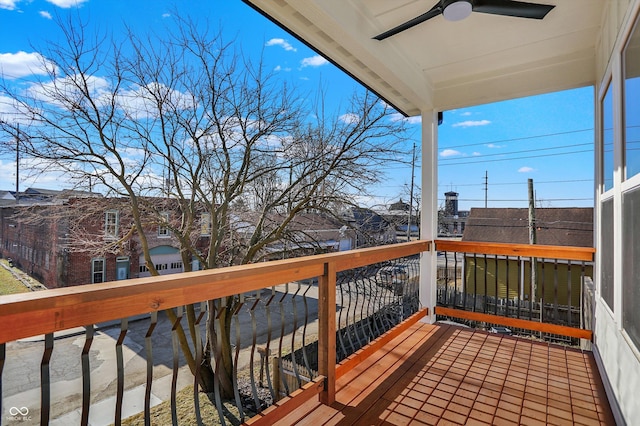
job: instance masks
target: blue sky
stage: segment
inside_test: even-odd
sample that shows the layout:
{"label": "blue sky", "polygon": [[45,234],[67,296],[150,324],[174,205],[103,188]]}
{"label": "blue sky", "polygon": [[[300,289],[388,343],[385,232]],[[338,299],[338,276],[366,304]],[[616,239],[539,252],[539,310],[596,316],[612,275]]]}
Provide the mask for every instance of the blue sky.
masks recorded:
{"label": "blue sky", "polygon": [[[447,190],[459,191],[461,209],[484,206],[484,176],[488,173],[488,206],[493,207],[525,207],[526,203],[528,178],[533,178],[539,205],[546,207],[575,206],[592,206],[593,188],[593,88],[585,88],[570,91],[445,112],[444,122],[439,129],[439,199]],[[342,97],[352,93],[357,84],[302,43],[238,0],[191,0],[186,2],[105,0],[0,0],[0,67],[4,74],[27,79],[37,52],[32,48],[57,37],[56,17],[78,16],[103,31],[118,32],[125,23],[138,31],[159,30],[172,23],[173,10],[208,20],[211,26],[221,25],[228,39],[234,38],[247,55],[259,55],[262,51],[267,64],[300,90],[311,95],[321,86],[325,90],[329,105],[339,110],[346,101]],[[410,155],[406,165],[394,165],[387,170],[388,178],[377,190],[378,197],[368,202],[373,205],[392,202],[400,197],[406,200],[411,179]],[[0,189],[15,189],[15,159],[9,156],[0,157]],[[56,189],[64,185],[64,179],[59,176],[39,176],[37,180],[25,175],[20,188],[30,186]],[[407,152],[415,141],[419,148],[420,134],[419,120],[412,120]],[[420,166],[418,162],[415,174],[419,184]]]}

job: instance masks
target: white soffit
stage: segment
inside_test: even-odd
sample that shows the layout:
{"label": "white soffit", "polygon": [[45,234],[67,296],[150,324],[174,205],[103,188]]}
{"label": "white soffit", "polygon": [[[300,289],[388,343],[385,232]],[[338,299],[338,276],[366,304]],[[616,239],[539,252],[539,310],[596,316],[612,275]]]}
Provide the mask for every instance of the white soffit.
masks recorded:
{"label": "white soffit", "polygon": [[595,48],[606,0],[530,0],[537,3],[552,4],[557,6],[542,20],[490,15],[475,12],[462,21],[448,22],[441,15],[379,42],[371,38],[425,12],[435,5],[435,0],[244,0],[281,25],[391,103],[406,115],[417,115],[428,109],[444,110],[589,85],[595,82]]}

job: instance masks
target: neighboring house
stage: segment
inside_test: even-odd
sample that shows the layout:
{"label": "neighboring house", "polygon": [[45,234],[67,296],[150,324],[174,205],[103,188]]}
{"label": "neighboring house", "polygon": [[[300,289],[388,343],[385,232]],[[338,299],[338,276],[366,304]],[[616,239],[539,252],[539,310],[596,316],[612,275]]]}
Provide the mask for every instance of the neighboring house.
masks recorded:
{"label": "neighboring house", "polygon": [[[308,255],[349,250],[354,247],[356,232],[337,219],[323,214],[310,212],[296,215],[287,226],[282,239],[267,246],[268,258],[272,259],[298,257]],[[285,215],[273,215],[268,217],[268,227],[279,226],[285,219]]]}
{"label": "neighboring house", "polygon": [[[531,288],[531,263],[529,258],[505,260],[466,255],[464,264],[467,293],[471,291],[495,297],[502,299],[511,299],[517,297],[519,291],[524,291],[524,300],[530,300]],[[537,244],[582,247],[593,247],[593,208],[535,208],[535,228]],[[529,244],[528,208],[472,208],[467,221],[462,241],[469,242],[487,242],[521,244]],[[573,307],[580,307],[582,276],[593,277],[593,266],[590,262],[583,265],[574,265],[570,268],[568,263],[550,262],[537,258],[536,301],[543,297],[545,302],[562,305],[568,305],[569,296]],[[485,280],[488,285],[485,290]]]}
{"label": "neighboring house", "polygon": [[[401,242],[418,239],[420,234],[419,231],[420,215],[418,210],[414,208],[409,204],[400,199],[399,201],[391,204],[386,212],[380,213],[387,222],[391,223],[395,228],[397,240]],[[410,220],[411,224],[409,226],[408,224]]]}
{"label": "neighboring house", "polygon": [[[0,206],[0,256],[14,259],[14,264],[49,288],[62,287],[149,276],[138,236],[133,231],[132,219],[129,204],[126,199],[89,197],[77,198],[65,198],[79,193],[55,191],[47,193],[40,190],[36,193],[29,190],[20,195],[20,205]],[[146,235],[153,264],[160,274],[178,273],[185,270],[179,250],[179,243],[170,230],[170,222],[180,217],[177,207],[170,199],[147,199],[159,214],[149,213],[145,218]],[[200,235],[198,241],[201,251],[206,250],[207,235]],[[22,204],[22,199],[31,201]]]}
{"label": "neighboring house", "polygon": [[357,208],[353,207],[344,215],[344,219],[347,223],[347,226],[355,231],[355,239],[353,248],[357,248],[381,245],[397,242],[397,235],[395,226],[379,214],[370,209],[364,208]]}

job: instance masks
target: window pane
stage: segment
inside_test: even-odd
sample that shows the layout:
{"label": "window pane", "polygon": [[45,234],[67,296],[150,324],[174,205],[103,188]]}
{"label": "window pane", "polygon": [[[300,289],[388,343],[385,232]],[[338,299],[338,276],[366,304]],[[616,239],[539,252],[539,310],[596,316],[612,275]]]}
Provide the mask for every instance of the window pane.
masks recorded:
{"label": "window pane", "polygon": [[603,183],[604,191],[606,191],[613,188],[614,154],[613,112],[612,87],[610,83],[602,102],[602,141],[603,145],[602,162]]}
{"label": "window pane", "polygon": [[600,221],[601,227],[601,235],[602,235],[600,251],[601,255],[600,284],[601,296],[613,312],[614,306],[613,285],[614,279],[613,256],[614,243],[613,232],[613,197],[602,203],[602,217]]}
{"label": "window pane", "polygon": [[639,173],[640,173],[640,27],[636,26],[627,46],[626,46],[624,55],[625,63],[625,83],[624,87],[625,107],[625,152],[626,174],[627,179]]}
{"label": "window pane", "polygon": [[623,271],[623,327],[634,343],[640,350],[640,245],[636,237],[640,234],[640,217],[637,213],[640,209],[640,187],[623,195],[623,252],[623,258],[624,262]]}

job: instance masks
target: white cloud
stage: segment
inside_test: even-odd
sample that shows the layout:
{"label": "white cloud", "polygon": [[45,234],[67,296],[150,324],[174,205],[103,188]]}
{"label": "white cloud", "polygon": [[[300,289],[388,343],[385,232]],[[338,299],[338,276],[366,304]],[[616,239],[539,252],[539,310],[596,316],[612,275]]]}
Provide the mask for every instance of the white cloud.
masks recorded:
{"label": "white cloud", "polygon": [[506,146],[502,145],[499,145],[491,143],[486,145],[487,148],[496,149],[503,148]]}
{"label": "white cloud", "polygon": [[520,173],[529,173],[534,171],[535,169],[532,168],[527,166],[525,166],[518,169],[519,174]]}
{"label": "white cloud", "polygon": [[355,124],[359,122],[360,118],[357,114],[351,113],[347,113],[340,116],[339,119],[343,122],[347,124]]}
{"label": "white cloud", "polygon": [[459,115],[462,116],[470,116],[473,114],[470,112],[463,112]]}
{"label": "white cloud", "polygon": [[17,3],[21,0],[0,0],[0,9],[13,10],[15,10]]}
{"label": "white cloud", "polygon": [[278,72],[281,71],[290,72],[291,70],[291,68],[287,67],[283,67],[279,65],[277,65],[274,69],[274,71]]}
{"label": "white cloud", "polygon": [[46,71],[43,67],[44,58],[37,52],[29,53],[22,51],[15,53],[4,53],[0,54],[0,74],[7,78],[14,79],[32,75],[46,75]]}
{"label": "white cloud", "polygon": [[479,152],[474,152],[473,151],[472,156],[480,156],[483,155]]}
{"label": "white cloud", "polygon": [[394,113],[392,114],[391,115],[391,121],[395,122],[399,121],[403,121],[409,124],[421,124],[422,122],[422,117],[418,115],[418,116],[405,117],[405,116],[399,113]]}
{"label": "white cloud", "polygon": [[471,127],[484,126],[492,123],[488,120],[479,120],[477,121],[469,120],[467,121],[460,122],[452,124],[452,127],[465,127],[463,128]]}
{"label": "white cloud", "polygon": [[171,17],[171,14],[169,13],[164,13],[160,16],[163,18],[167,18]]}
{"label": "white cloud", "polygon": [[313,67],[318,67],[327,64],[328,62],[325,58],[319,55],[316,55],[316,56],[305,58],[301,61],[301,66],[302,68],[310,66]]}
{"label": "white cloud", "polygon": [[6,96],[0,95],[0,121],[2,121],[13,124],[29,124],[25,114],[21,113],[20,106],[11,98]]}
{"label": "white cloud", "polygon": [[67,9],[72,7],[79,6],[83,3],[87,1],[88,0],[45,0],[48,2],[55,5],[56,6]]}
{"label": "white cloud", "polygon": [[51,20],[52,18],[51,14],[47,11],[40,11],[39,13],[41,17]]}
{"label": "white cloud", "polygon": [[461,152],[458,151],[453,149],[444,149],[444,150],[440,152],[440,156],[443,157],[449,157],[459,155],[461,155]]}
{"label": "white cloud", "polygon": [[266,42],[266,46],[279,46],[285,49],[283,50],[296,52],[298,50],[285,40],[281,38],[272,38]]}

